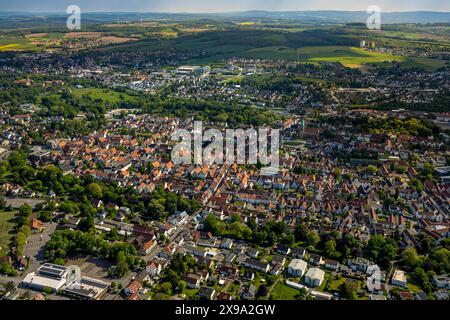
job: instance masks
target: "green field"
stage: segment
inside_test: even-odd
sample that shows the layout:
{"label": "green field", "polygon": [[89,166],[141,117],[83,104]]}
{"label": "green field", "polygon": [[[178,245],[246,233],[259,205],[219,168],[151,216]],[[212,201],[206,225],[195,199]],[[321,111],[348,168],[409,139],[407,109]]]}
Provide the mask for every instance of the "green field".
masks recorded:
{"label": "green field", "polygon": [[274,300],[295,300],[295,296],[299,293],[299,291],[295,289],[288,286],[281,282],[277,282],[274,287],[271,293],[271,297],[272,296]]}
{"label": "green field", "polygon": [[347,46],[327,46],[305,47],[297,49],[286,47],[278,47],[267,47],[248,50],[248,53],[255,58],[272,59],[278,59],[295,61],[297,59],[301,62],[315,63],[320,62],[327,62],[340,63],[345,66],[350,67],[359,67],[365,64],[388,62],[396,61],[401,62],[407,61],[405,57],[397,56],[381,53],[373,52],[359,48]]}
{"label": "green field", "polygon": [[10,243],[14,234],[12,233],[16,223],[15,218],[15,212],[0,212],[0,255],[3,255],[7,253],[9,248]]}
{"label": "green field", "polygon": [[278,59],[295,61],[298,57],[299,62],[307,62],[311,63],[318,62],[334,62],[343,64],[343,65],[352,67],[359,66],[366,63],[373,63],[397,61],[400,62],[405,61],[404,57],[390,55],[372,52],[360,48],[344,46],[329,46],[307,47],[297,49],[281,46],[283,47],[271,46],[272,47],[267,47],[252,49],[247,51],[248,54],[256,58],[269,59]]}
{"label": "green field", "polygon": [[126,93],[118,92],[110,89],[94,88],[83,88],[81,89],[76,89],[72,90],[73,95],[77,98],[81,98],[86,95],[90,97],[91,99],[95,100],[99,99],[106,103],[114,104],[123,101],[136,101],[136,97],[130,95]]}

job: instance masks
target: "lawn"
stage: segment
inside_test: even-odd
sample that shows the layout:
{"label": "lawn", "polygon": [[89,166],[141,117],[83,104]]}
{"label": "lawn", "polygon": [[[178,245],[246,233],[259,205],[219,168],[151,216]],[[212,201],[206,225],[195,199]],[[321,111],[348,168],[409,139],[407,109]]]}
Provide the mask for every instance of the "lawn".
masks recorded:
{"label": "lawn", "polygon": [[13,235],[13,230],[15,226],[16,223],[15,218],[15,212],[0,212],[0,255],[7,253],[11,241],[14,234]]}
{"label": "lawn", "polygon": [[196,296],[198,294],[199,290],[200,289],[189,289],[187,288],[183,290],[183,294],[185,294],[188,298],[192,298]]}
{"label": "lawn", "polygon": [[328,283],[328,281],[332,281],[331,274],[326,272],[325,275],[324,280],[321,285],[321,286],[317,288],[317,291],[324,292],[325,292],[325,289]]}
{"label": "lawn", "polygon": [[106,103],[114,104],[123,101],[135,101],[136,99],[135,97],[128,94],[108,89],[96,88],[84,88],[80,89],[74,89],[72,92],[75,97],[80,98],[86,95],[90,96],[94,100],[99,99]]}
{"label": "lawn", "polygon": [[295,300],[295,296],[299,293],[299,291],[286,285],[280,281],[275,284],[275,285],[272,291],[271,292],[271,296],[272,296],[274,300]]}
{"label": "lawn", "polygon": [[332,279],[334,278],[330,278],[329,281],[328,288],[330,292],[338,292],[340,290],[340,286],[345,282],[345,278],[343,277],[337,280]]}

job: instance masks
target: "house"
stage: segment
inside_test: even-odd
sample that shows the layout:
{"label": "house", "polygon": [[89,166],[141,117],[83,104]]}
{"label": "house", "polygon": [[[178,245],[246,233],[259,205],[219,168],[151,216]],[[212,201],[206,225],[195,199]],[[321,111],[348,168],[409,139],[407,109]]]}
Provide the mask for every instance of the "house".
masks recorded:
{"label": "house", "polygon": [[215,289],[207,287],[202,287],[199,292],[199,296],[201,299],[212,300],[213,300],[216,292]]}
{"label": "house", "polygon": [[32,219],[30,223],[30,227],[32,231],[39,232],[43,232],[45,228],[44,223],[39,220],[35,219]]}
{"label": "house", "polygon": [[241,295],[244,300],[254,300],[256,296],[256,291],[257,293],[256,287],[252,284],[251,284],[245,288]]}
{"label": "house", "polygon": [[230,264],[226,264],[222,265],[219,271],[220,274],[226,276],[233,276],[233,277],[238,275],[239,273],[239,271],[234,265]]}
{"label": "house", "polygon": [[434,275],[432,280],[436,287],[440,289],[450,289],[450,277],[447,275]]}
{"label": "house", "polygon": [[294,258],[301,259],[305,258],[306,254],[306,249],[299,247],[301,248],[295,248],[291,250],[292,255]]}
{"label": "house", "polygon": [[427,294],[423,291],[420,291],[416,293],[415,296],[416,300],[428,300],[428,298]]}
{"label": "house", "polygon": [[192,289],[196,289],[200,288],[201,281],[201,277],[199,275],[190,273],[190,274],[187,275],[185,279],[187,288]]}
{"label": "house", "polygon": [[103,202],[102,200],[94,199],[91,202],[92,206],[97,209],[103,206]]}
{"label": "house", "polygon": [[130,296],[134,294],[137,294],[139,290],[143,287],[141,283],[135,280],[132,280],[124,290],[125,295]]}
{"label": "house", "polygon": [[244,273],[244,279],[249,281],[253,281],[255,277],[255,275],[252,271],[248,270],[247,269]]}
{"label": "house", "polygon": [[96,215],[98,219],[102,220],[106,219],[107,215],[108,217],[108,212],[104,211],[106,210],[102,210],[98,212],[97,213]]}
{"label": "house", "polygon": [[326,273],[318,268],[310,268],[306,274],[305,277],[305,283],[311,287],[317,287],[321,286],[321,285],[324,280],[325,274]]}
{"label": "house", "polygon": [[384,301],[388,299],[383,295],[372,294],[369,296],[369,300],[380,301]]}
{"label": "house", "polygon": [[270,271],[270,274],[275,275],[279,276],[278,275],[283,271],[283,265],[279,263],[275,263]]}
{"label": "house", "polygon": [[147,282],[151,281],[151,277],[150,273],[146,270],[144,270],[142,271],[136,275],[135,280],[143,284],[146,282]]}
{"label": "house", "polygon": [[336,271],[338,270],[339,266],[339,262],[334,260],[326,259],[325,262],[325,268],[329,270]]}
{"label": "house", "polygon": [[287,271],[288,275],[301,278],[306,272],[307,268],[307,264],[304,260],[298,259],[293,259],[288,266]]}
{"label": "house", "polygon": [[150,253],[152,249],[156,246],[157,242],[154,240],[150,240],[152,239],[145,241],[144,241],[143,245],[142,243],[141,252],[144,253],[146,255]]}
{"label": "house", "polygon": [[259,254],[259,250],[251,248],[251,249],[248,250],[247,255],[251,257],[256,259],[257,258]]}
{"label": "house", "polygon": [[220,292],[222,293],[219,293],[216,299],[222,301],[228,301],[232,300],[232,296],[229,294],[224,292]]}
{"label": "house", "polygon": [[162,265],[158,262],[154,261],[152,261],[147,265],[146,270],[151,276],[157,276],[161,273],[162,269]]}
{"label": "house", "polygon": [[354,272],[359,271],[366,273],[369,266],[374,264],[367,259],[359,257],[355,258],[357,259],[351,259],[348,261],[348,265]]}
{"label": "house", "polygon": [[277,263],[283,265],[286,263],[286,257],[279,255],[273,255],[272,258],[272,262],[271,260],[272,264],[273,264]]}
{"label": "house", "polygon": [[177,212],[173,215],[168,218],[167,221],[171,224],[177,227],[181,226],[187,222],[189,218],[189,216],[186,211],[182,211],[184,212]]}
{"label": "house", "polygon": [[119,222],[123,222],[124,221],[126,217],[123,213],[119,212],[115,215],[115,216],[114,220]]}
{"label": "house", "polygon": [[246,267],[248,267],[248,268],[267,273],[269,271],[270,267],[271,266],[267,263],[261,262],[260,261],[249,258],[246,258],[242,264]]}
{"label": "house", "polygon": [[232,248],[233,244],[233,240],[232,240],[228,238],[226,239],[224,239],[221,243],[220,248],[225,249],[231,250],[230,249]]}
{"label": "house", "polygon": [[407,281],[406,276],[404,271],[397,269],[394,272],[394,273],[391,280],[391,284],[397,286],[402,287],[406,287],[407,285]]}
{"label": "house", "polygon": [[324,262],[323,258],[320,255],[312,254],[311,253],[309,261],[314,265],[319,266],[324,263]]}
{"label": "house", "polygon": [[27,265],[27,260],[22,256],[23,257],[18,257],[16,261],[15,261],[13,265],[16,269],[20,271],[24,271]]}
{"label": "house", "polygon": [[402,291],[403,292],[399,292],[399,294],[400,300],[404,301],[409,300],[415,300],[415,299],[414,295],[410,292],[406,292]]}
{"label": "house", "polygon": [[142,236],[139,236],[133,240],[133,244],[136,246],[139,251],[140,254],[145,255],[149,254],[151,251],[156,245],[157,244],[155,240],[146,238]]}
{"label": "house", "polygon": [[278,245],[277,250],[278,253],[285,255],[289,255],[291,251],[291,248],[285,245]]}

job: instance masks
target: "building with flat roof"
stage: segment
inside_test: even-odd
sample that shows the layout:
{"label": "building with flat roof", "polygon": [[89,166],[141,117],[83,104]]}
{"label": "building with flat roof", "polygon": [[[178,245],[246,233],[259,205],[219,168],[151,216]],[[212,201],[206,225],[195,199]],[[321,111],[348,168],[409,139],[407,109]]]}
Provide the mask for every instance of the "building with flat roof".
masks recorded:
{"label": "building with flat roof", "polygon": [[405,274],[404,271],[397,269],[394,272],[394,273],[391,280],[391,284],[397,286],[402,287],[406,287],[407,285],[407,279]]}
{"label": "building with flat roof", "polygon": [[80,282],[75,282],[71,284],[64,289],[64,292],[68,294],[82,299],[91,300],[98,300],[106,293],[110,286],[110,283],[104,282],[96,279],[85,277],[81,277]]}
{"label": "building with flat roof", "polygon": [[75,282],[80,281],[81,275],[80,268],[75,265],[67,267],[48,263],[45,263],[36,270],[38,271],[27,274],[27,275],[22,282],[22,286],[29,288],[42,291],[46,288],[50,289],[54,292],[61,290],[62,288],[70,285]]}

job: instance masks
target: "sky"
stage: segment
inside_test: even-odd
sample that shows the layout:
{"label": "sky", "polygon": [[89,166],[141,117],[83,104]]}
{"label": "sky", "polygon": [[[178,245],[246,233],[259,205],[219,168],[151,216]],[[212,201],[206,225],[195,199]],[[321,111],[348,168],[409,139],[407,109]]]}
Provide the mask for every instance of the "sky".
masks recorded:
{"label": "sky", "polygon": [[207,12],[233,12],[251,10],[284,11],[332,10],[347,11],[365,11],[369,5],[378,5],[383,12],[416,11],[443,11],[450,12],[450,0],[329,0],[0,0],[0,11],[43,12],[65,12],[67,7],[73,4],[77,5],[85,12],[196,12],[200,13]]}

